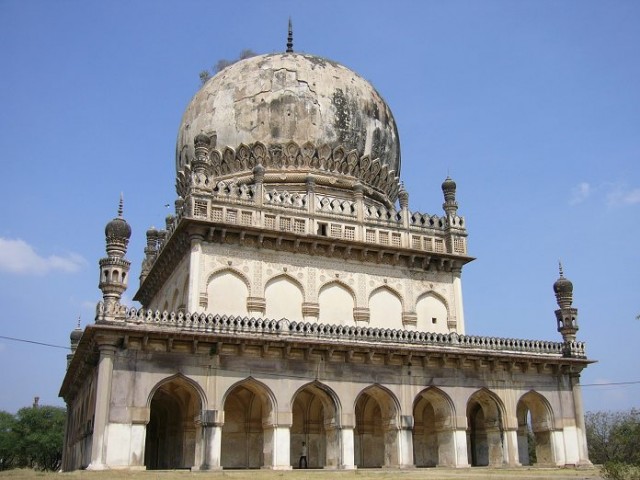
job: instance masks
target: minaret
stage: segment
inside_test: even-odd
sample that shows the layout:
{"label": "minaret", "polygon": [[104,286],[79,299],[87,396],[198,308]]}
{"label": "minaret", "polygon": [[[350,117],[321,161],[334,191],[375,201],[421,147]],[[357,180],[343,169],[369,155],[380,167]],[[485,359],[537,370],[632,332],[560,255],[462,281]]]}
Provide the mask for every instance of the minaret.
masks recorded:
{"label": "minaret", "polygon": [[577,317],[578,313],[577,309],[572,307],[573,295],[573,283],[563,276],[563,271],[562,264],[559,262],[559,279],[554,283],[553,288],[559,308],[555,312],[557,320],[558,330],[561,334],[565,343],[569,343],[575,341],[576,337],[576,333],[578,329]]}
{"label": "minaret", "polygon": [[131,228],[122,216],[123,212],[123,200],[121,195],[118,211],[118,216],[109,222],[105,227],[106,245],[106,249],[107,257],[101,259],[99,263],[100,267],[100,278],[99,287],[103,293],[104,313],[105,317],[113,317],[117,312],[116,308],[119,304],[122,294],[127,287],[130,262],[124,258],[126,254],[129,240],[131,236]]}
{"label": "minaret", "polygon": [[68,367],[74,355],[81,338],[83,334],[83,330],[82,330],[80,325],[81,319],[79,316],[76,328],[71,332],[70,337],[70,347],[71,353],[67,355],[67,367]]}
{"label": "minaret", "polygon": [[456,196],[456,184],[448,175],[441,187],[443,192],[445,201],[442,206],[447,216],[455,216],[457,212],[458,206],[455,196]]}

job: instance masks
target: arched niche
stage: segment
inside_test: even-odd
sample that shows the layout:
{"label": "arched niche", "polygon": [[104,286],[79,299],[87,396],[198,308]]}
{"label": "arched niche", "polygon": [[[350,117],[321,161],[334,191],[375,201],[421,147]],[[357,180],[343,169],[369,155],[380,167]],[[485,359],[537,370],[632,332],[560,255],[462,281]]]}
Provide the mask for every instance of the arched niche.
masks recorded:
{"label": "arched niche", "polygon": [[503,421],[504,415],[504,407],[496,395],[485,388],[474,393],[470,398],[467,404],[467,421],[468,425],[467,436],[468,457],[472,466],[501,466],[504,462],[504,425]]}
{"label": "arched niche", "polygon": [[399,408],[397,400],[393,394],[379,385],[374,385],[361,392],[356,400],[355,410],[356,418],[356,425],[354,436],[355,463],[360,468],[369,468],[395,466],[399,466],[398,424]]}
{"label": "arched niche", "polygon": [[221,454],[221,467],[226,468],[260,468],[270,464],[265,457],[273,453],[265,451],[265,425],[273,424],[273,413],[275,409],[275,401],[272,392],[263,384],[254,379],[250,378],[232,386],[226,394],[224,400],[224,423],[222,429]]}
{"label": "arched niche", "polygon": [[444,299],[440,296],[433,292],[429,292],[420,296],[416,303],[417,325],[417,330],[420,331],[440,333],[449,333],[448,322],[448,310]]}
{"label": "arched niche", "polygon": [[372,292],[369,298],[369,306],[370,316],[369,327],[380,328],[403,329],[402,316],[402,303],[400,295],[389,287],[380,287]]}
{"label": "arched niche", "polygon": [[207,312],[209,313],[232,316],[241,316],[243,317],[248,315],[247,306],[247,298],[249,294],[248,284],[242,276],[233,270],[222,270],[212,275],[209,279],[207,286]]}
{"label": "arched niche", "polygon": [[284,318],[290,321],[303,321],[302,306],[304,296],[302,287],[299,283],[290,277],[285,275],[281,275],[268,281],[265,287],[266,318],[278,320]]}
{"label": "arched niche", "polygon": [[554,423],[552,410],[546,399],[539,393],[532,390],[523,395],[518,402],[516,409],[516,413],[518,421],[518,442],[519,462],[524,465],[537,465],[546,466],[555,465],[555,461],[552,432]]}
{"label": "arched niche", "polygon": [[177,375],[158,384],[153,390],[149,400],[150,416],[146,429],[145,450],[144,460],[146,468],[150,470],[159,469],[164,470],[190,468],[195,466],[196,449],[200,448],[199,443],[198,428],[196,421],[202,410],[203,399],[202,392],[183,376]]}
{"label": "arched niche", "polygon": [[290,456],[293,468],[299,468],[303,441],[307,447],[307,458],[308,468],[337,468],[340,464],[340,444],[338,420],[340,416],[339,405],[336,394],[325,385],[319,382],[315,382],[304,386],[295,393],[292,403],[292,416],[293,420],[290,432]]}
{"label": "arched niche", "polygon": [[413,409],[414,421],[413,440],[414,454],[414,462],[417,467],[455,466],[456,458],[456,453],[454,435],[454,407],[450,397],[438,388],[432,387],[422,391],[416,398]]}
{"label": "arched niche", "polygon": [[321,288],[318,296],[319,312],[319,323],[341,325],[354,325],[353,311],[355,306],[354,294],[352,290],[343,284],[338,282],[330,282]]}

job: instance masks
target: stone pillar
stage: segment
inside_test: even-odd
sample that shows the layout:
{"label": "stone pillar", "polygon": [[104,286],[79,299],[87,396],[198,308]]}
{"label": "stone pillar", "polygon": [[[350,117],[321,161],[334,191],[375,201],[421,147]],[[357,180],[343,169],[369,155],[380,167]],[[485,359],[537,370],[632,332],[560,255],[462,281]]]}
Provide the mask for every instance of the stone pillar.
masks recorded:
{"label": "stone pillar", "polygon": [[98,371],[95,402],[95,416],[92,439],[91,458],[91,462],[86,469],[90,470],[102,470],[106,468],[106,441],[109,418],[111,391],[114,358],[116,350],[115,344],[107,343],[103,343],[99,345],[99,356]]}
{"label": "stone pillar", "polygon": [[222,469],[221,462],[221,449],[222,429],[224,412],[217,410],[203,410],[201,418],[203,432],[202,439],[202,457],[200,470],[218,470]]}
{"label": "stone pillar", "polygon": [[329,425],[325,424],[324,428],[325,432],[325,442],[326,446],[325,463],[324,469],[335,469],[339,467],[340,463],[340,430],[333,423]]}
{"label": "stone pillar", "polygon": [[339,430],[340,442],[339,448],[341,449],[340,456],[340,464],[338,468],[348,470],[356,469],[355,460],[354,435],[354,426],[344,426]]}
{"label": "stone pillar", "polygon": [[465,325],[463,303],[463,299],[461,277],[462,268],[458,266],[456,267],[452,267],[453,282],[453,286],[455,302],[455,306],[456,324],[454,328],[459,335],[465,334]]}
{"label": "stone pillar", "polygon": [[361,241],[365,241],[365,235],[363,223],[364,223],[364,189],[361,183],[357,182],[354,186],[353,190],[354,194],[354,200],[355,204],[357,221],[356,234],[356,240]]}
{"label": "stone pillar", "polygon": [[586,438],[586,427],[584,419],[584,410],[580,382],[580,373],[575,373],[570,376],[570,382],[572,389],[572,393],[574,405],[574,410],[576,426],[576,433],[578,445],[578,454],[579,456],[578,465],[583,466],[591,466],[592,464],[589,459]]}
{"label": "stone pillar", "polygon": [[467,439],[467,433],[466,428],[462,428],[452,431],[453,435],[455,454],[455,462],[454,466],[458,468],[469,468],[470,466],[469,461]]}
{"label": "stone pillar", "polygon": [[311,302],[304,302],[302,305],[302,310],[303,318],[304,322],[315,323],[318,321],[319,315],[319,304]]}
{"label": "stone pillar", "polygon": [[292,470],[290,459],[290,425],[263,425],[263,442],[264,464],[262,468],[277,470]]}
{"label": "stone pillar", "polygon": [[190,237],[191,245],[191,249],[189,267],[189,277],[190,281],[187,304],[187,311],[192,313],[202,310],[200,306],[200,261],[202,253],[202,244],[203,236],[199,234],[192,234]]}
{"label": "stone pillar", "polygon": [[486,438],[488,453],[488,465],[494,467],[502,466],[506,461],[506,457],[502,441],[502,433],[497,426],[494,426],[486,428]]}
{"label": "stone pillar", "polygon": [[247,306],[248,316],[251,317],[260,318],[264,317],[266,309],[266,302],[264,297],[247,297]]}
{"label": "stone pillar", "polygon": [[553,453],[556,466],[565,466],[566,460],[564,449],[564,435],[562,430],[555,431],[551,431],[551,448]]}
{"label": "stone pillar", "polygon": [[405,423],[405,416],[402,416],[403,420],[403,425],[399,428],[397,433],[398,439],[398,447],[399,453],[397,466],[400,468],[414,468],[415,466],[413,455],[413,427],[412,423],[413,417],[408,417],[411,419],[410,424]]}
{"label": "stone pillar", "polygon": [[503,434],[505,440],[503,445],[503,449],[505,449],[504,456],[504,461],[510,466],[522,466],[519,460],[518,443],[518,434],[517,429],[510,428],[512,429],[505,429]]}

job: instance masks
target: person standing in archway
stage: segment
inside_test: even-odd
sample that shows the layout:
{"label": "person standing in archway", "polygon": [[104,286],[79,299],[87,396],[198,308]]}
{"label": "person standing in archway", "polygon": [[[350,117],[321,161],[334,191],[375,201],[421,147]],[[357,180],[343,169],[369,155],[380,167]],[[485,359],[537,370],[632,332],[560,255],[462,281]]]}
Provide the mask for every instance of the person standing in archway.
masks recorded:
{"label": "person standing in archway", "polygon": [[301,469],[303,468],[302,465],[304,461],[304,468],[306,469],[308,468],[307,457],[307,447],[305,442],[302,442],[300,459],[299,460],[299,468]]}

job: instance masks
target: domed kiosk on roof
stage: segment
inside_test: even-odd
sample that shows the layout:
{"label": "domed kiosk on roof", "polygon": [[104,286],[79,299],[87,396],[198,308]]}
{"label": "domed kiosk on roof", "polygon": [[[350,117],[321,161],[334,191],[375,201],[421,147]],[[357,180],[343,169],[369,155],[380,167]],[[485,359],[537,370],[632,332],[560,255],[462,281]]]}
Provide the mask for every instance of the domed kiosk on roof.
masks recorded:
{"label": "domed kiosk on roof", "polygon": [[[521,340],[467,335],[462,294],[462,271],[469,262],[466,222],[459,214],[455,182],[448,176],[442,185],[442,212],[429,214],[410,209],[410,194],[400,182],[400,146],[393,114],[372,85],[350,70],[324,58],[292,52],[291,30],[286,52],[252,57],[227,67],[203,85],[186,108],[177,139],[175,211],[166,217],[163,228],[148,228],[136,300],[142,308],[128,308],[122,300],[129,277],[129,262],[125,257],[132,230],[120,212],[106,227],[106,257],[99,260],[102,301],[97,305],[95,323],[72,333],[68,369],[60,392],[69,407],[62,469],[288,469],[305,467],[323,469],[496,466],[530,464],[529,452],[535,447],[538,463],[558,466],[588,464],[578,372],[588,364],[583,343],[576,341],[577,315],[562,279],[554,285],[560,308],[555,314],[563,342]],[[420,171],[424,188],[438,188],[432,172]]]}

